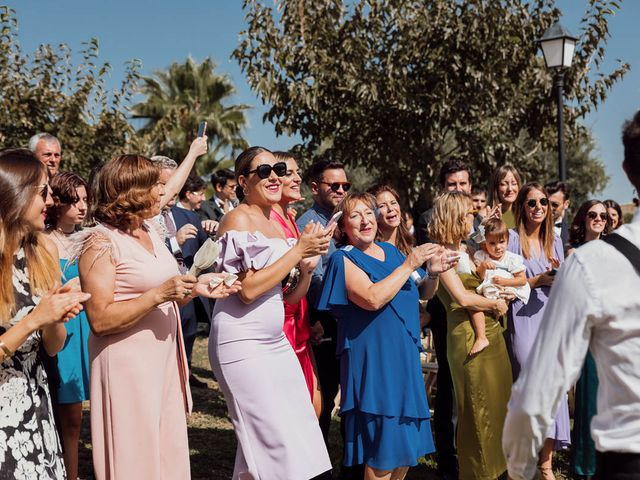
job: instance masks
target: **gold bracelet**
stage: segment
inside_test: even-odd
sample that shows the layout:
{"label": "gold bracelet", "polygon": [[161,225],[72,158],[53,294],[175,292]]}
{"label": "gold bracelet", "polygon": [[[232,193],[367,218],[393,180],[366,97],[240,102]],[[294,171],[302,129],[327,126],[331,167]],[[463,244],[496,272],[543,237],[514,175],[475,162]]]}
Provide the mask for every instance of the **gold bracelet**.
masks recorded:
{"label": "gold bracelet", "polygon": [[0,349],[4,352],[5,358],[6,359],[11,358],[14,354],[6,345],[5,343],[0,340]]}

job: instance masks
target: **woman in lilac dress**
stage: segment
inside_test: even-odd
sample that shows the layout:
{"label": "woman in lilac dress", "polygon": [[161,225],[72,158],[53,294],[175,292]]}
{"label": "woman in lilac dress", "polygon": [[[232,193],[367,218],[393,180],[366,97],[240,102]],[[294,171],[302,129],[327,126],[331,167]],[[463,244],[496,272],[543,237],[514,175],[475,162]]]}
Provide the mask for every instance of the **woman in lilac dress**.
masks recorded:
{"label": "woman in lilac dress", "polygon": [[[518,375],[520,370],[525,364],[541,323],[556,269],[564,259],[562,241],[554,232],[552,214],[544,188],[536,183],[528,183],[520,190],[514,206],[516,225],[515,229],[510,231],[508,250],[524,257],[527,278],[532,290],[529,301],[526,305],[516,298],[510,307],[508,329],[511,346],[511,360],[514,372],[514,380]],[[552,454],[554,450],[565,448],[570,444],[570,435],[568,403],[565,395],[540,454],[538,467],[543,480],[549,480],[554,478],[552,471]]]}
{"label": "woman in lilac dress", "polygon": [[[277,161],[271,152],[261,147],[253,147],[240,154],[235,163],[236,177],[245,201],[225,215],[219,229],[219,241],[223,250],[215,266],[217,271],[238,274],[242,285],[242,294],[215,303],[209,340],[209,359],[224,395],[238,441],[233,479],[276,480],[309,479],[329,471],[331,465],[299,361],[283,331],[284,314],[282,281],[298,266],[302,277],[311,276],[316,261],[311,258],[327,252],[333,228],[326,231],[318,224],[309,224],[297,240],[287,240],[279,226],[270,220],[271,207],[281,199],[283,177],[287,170],[286,163]],[[297,287],[292,286],[284,297],[291,303],[306,292],[307,278],[301,278]]]}

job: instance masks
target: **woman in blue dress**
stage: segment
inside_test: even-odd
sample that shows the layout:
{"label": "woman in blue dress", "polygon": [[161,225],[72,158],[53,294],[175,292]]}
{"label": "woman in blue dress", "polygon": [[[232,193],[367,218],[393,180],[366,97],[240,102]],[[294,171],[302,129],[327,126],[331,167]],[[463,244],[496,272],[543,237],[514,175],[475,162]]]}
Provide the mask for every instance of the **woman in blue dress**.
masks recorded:
{"label": "woman in blue dress", "polygon": [[[82,415],[82,402],[89,399],[89,370],[88,339],[90,328],[84,311],[65,324],[67,336],[63,349],[58,354],[59,385],[57,391],[57,403],[56,407],[64,452],[64,460],[68,478],[73,479],[78,478],[78,452]],[[61,173],[54,176],[50,181],[54,203],[47,211],[47,218],[49,238],[55,243],[59,253],[63,284],[69,284],[79,289],[78,267],[76,263],[69,263],[68,259],[73,257],[72,243],[69,237],[83,221],[86,215],[88,202],[86,182],[75,173]]]}
{"label": "woman in blue dress", "polygon": [[[417,278],[422,289],[435,288],[434,281],[421,282],[424,272],[418,267],[429,260],[430,278],[435,279],[437,273],[448,268],[443,248],[428,243],[416,248],[406,257],[392,244],[375,241],[377,226],[375,214],[376,200],[371,194],[348,194],[338,208],[343,214],[339,221],[343,246],[332,255],[326,271],[318,309],[331,310],[338,320],[338,355],[340,359],[341,414],[345,429],[344,466],[365,464],[365,479],[403,479],[410,466],[416,465],[419,457],[434,451],[429,418],[429,411],[419,357],[421,351]],[[420,276],[412,275],[417,270]]]}

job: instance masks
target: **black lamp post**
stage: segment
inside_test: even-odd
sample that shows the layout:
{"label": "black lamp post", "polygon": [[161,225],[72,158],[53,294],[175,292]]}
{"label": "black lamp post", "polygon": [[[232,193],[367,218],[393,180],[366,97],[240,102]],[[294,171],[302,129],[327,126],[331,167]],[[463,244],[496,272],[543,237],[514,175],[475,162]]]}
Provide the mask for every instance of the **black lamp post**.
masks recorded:
{"label": "black lamp post", "polygon": [[563,119],[563,100],[564,70],[571,66],[576,44],[577,38],[570,34],[569,31],[562,26],[558,22],[551,26],[537,42],[542,49],[546,65],[550,69],[554,70],[554,86],[556,90],[557,102],[558,155],[559,163],[559,176],[561,181],[566,181],[566,164],[564,154],[564,149],[563,132],[564,128]]}

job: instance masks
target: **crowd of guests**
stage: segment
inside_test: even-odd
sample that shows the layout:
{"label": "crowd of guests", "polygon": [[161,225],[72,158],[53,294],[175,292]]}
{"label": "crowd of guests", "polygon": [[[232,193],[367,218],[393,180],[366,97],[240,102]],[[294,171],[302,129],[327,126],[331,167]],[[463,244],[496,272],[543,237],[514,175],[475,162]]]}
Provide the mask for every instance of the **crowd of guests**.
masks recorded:
{"label": "crowd of guests", "polygon": [[[238,441],[233,479],[331,479],[332,468],[328,453],[329,431],[338,393],[343,453],[339,478],[401,480],[420,458],[434,453],[440,475],[452,479],[531,478],[553,479],[553,452],[571,447],[573,472],[586,478],[594,475],[603,457],[614,470],[621,463],[600,453],[611,443],[591,439],[594,423],[607,436],[607,423],[598,413],[600,390],[598,378],[609,366],[600,363],[605,347],[587,353],[589,333],[574,332],[583,342],[551,383],[548,393],[542,387],[550,363],[540,364],[550,323],[563,323],[546,312],[558,288],[582,289],[575,272],[571,286],[561,283],[566,257],[572,273],[588,242],[613,239],[623,222],[621,207],[613,201],[588,200],[571,213],[571,190],[567,182],[525,183],[514,165],[498,166],[487,188],[473,185],[473,173],[463,160],[445,161],[438,176],[440,191],[429,210],[419,215],[415,226],[401,194],[388,184],[374,184],[364,192],[352,192],[344,164],[320,159],[303,173],[294,154],[253,146],[237,156],[234,171],[220,170],[211,175],[212,198],[205,199],[206,182],[191,172],[198,158],[207,151],[207,136],[196,138],[181,163],[164,156],[119,155],[96,167],[89,179],[61,170],[61,142],[47,133],[32,137],[28,148],[0,151],[0,260],[4,273],[0,281],[0,478],[77,478],[82,404],[90,399],[93,468],[97,479],[150,478],[187,479],[190,473],[186,419],[191,411],[191,388],[208,388],[190,372],[193,345],[200,328],[207,328],[209,361],[222,391]],[[431,334],[439,367],[432,420],[421,367],[422,335]],[[625,169],[634,183],[640,176],[640,113],[625,126]],[[314,200],[308,211],[296,212],[304,178]],[[575,391],[574,424],[570,429],[569,390]],[[636,452],[617,445],[614,452]],[[617,379],[603,379],[608,389]]]}

